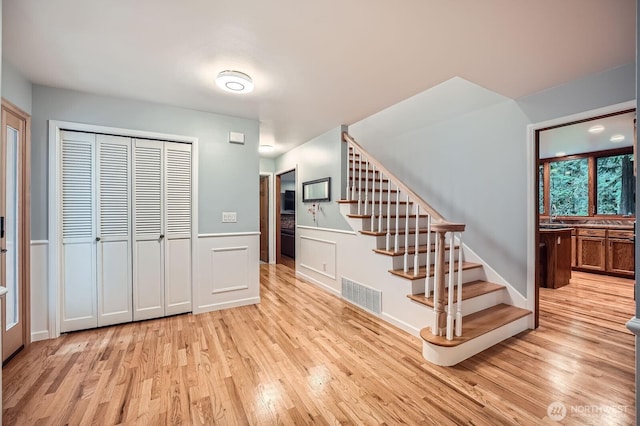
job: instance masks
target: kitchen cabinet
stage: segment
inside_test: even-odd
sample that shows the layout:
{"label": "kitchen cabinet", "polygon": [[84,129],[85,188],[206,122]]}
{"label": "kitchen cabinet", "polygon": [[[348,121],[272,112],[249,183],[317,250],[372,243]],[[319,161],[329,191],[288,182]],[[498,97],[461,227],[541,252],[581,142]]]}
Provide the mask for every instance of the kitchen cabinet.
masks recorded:
{"label": "kitchen cabinet", "polygon": [[609,230],[607,238],[607,261],[606,270],[613,273],[633,277],[635,269],[635,252],[633,231]]}
{"label": "kitchen cabinet", "polygon": [[602,229],[578,229],[577,234],[577,254],[576,267],[586,270],[599,271],[605,271],[606,267],[606,252],[605,248],[606,230]]}
{"label": "kitchen cabinet", "polygon": [[563,228],[559,229],[540,229],[540,242],[544,248],[541,252],[539,257],[541,264],[541,277],[540,286],[548,288],[558,288],[568,284],[571,277],[571,234],[572,230],[569,228]]}
{"label": "kitchen cabinet", "polygon": [[291,231],[285,229],[281,231],[281,254],[289,257],[295,259],[295,232]]}
{"label": "kitchen cabinet", "polygon": [[575,228],[573,228],[571,234],[571,268],[575,268],[577,264],[577,232]]}
{"label": "kitchen cabinet", "polygon": [[602,272],[620,276],[633,277],[635,269],[635,240],[633,231],[629,230],[580,228],[577,230],[576,243],[577,254],[575,268],[588,271]]}

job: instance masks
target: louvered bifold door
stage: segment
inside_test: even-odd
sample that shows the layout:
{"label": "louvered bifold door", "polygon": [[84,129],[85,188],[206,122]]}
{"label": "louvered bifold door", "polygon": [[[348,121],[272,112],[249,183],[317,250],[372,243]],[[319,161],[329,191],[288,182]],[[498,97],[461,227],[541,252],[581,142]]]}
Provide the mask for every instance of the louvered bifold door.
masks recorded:
{"label": "louvered bifold door", "polygon": [[134,320],[142,320],[164,316],[164,238],[163,229],[164,225],[163,184],[163,143],[158,141],[134,139],[133,188],[133,223],[134,227],[133,264],[133,292]]}
{"label": "louvered bifold door", "polygon": [[61,332],[97,327],[96,261],[95,178],[94,162],[95,158],[95,134],[63,131],[61,135],[61,154],[60,175],[62,191],[61,198],[62,249],[61,306],[61,319],[60,328]]}
{"label": "louvered bifold door", "polygon": [[165,142],[165,195],[166,223],[165,230],[166,234],[165,257],[165,315],[170,315],[192,311],[191,298],[191,258],[192,194],[192,174],[191,145],[171,142]]}
{"label": "louvered bifold door", "polygon": [[103,326],[132,321],[132,258],[130,213],[131,201],[131,138],[105,135],[97,135],[97,173],[98,179],[97,240],[97,256],[98,326]]}

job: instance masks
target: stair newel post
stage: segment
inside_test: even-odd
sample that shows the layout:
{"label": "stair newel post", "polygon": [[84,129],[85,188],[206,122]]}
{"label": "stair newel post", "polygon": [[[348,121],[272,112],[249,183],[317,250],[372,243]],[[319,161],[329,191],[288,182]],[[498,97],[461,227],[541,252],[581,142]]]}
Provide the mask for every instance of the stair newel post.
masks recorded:
{"label": "stair newel post", "polygon": [[450,232],[449,241],[449,266],[448,289],[447,319],[446,338],[448,341],[453,339],[454,326],[453,319],[454,321],[453,310],[454,292],[455,288],[454,283],[455,266],[454,261],[455,257],[454,256],[454,232]]}
{"label": "stair newel post", "polygon": [[364,203],[364,213],[365,217],[367,215],[367,211],[369,200],[368,186],[369,176],[369,163],[368,158],[365,163],[365,173],[364,177],[365,181],[365,187],[364,192],[365,196]]}
{"label": "stair newel post", "polygon": [[[419,221],[420,209],[420,205],[416,203],[416,207],[415,224],[416,222],[415,231],[415,242],[414,263],[414,276],[417,276],[419,268]],[[428,282],[428,275],[426,279]]]}
{"label": "stair newel post", "polygon": [[[383,197],[383,174],[381,171],[379,174],[380,177],[379,182],[379,201],[378,222],[378,232],[382,232],[383,226],[382,228],[383,205],[383,201],[382,203]],[[389,200],[387,200],[388,204]]]}
{"label": "stair newel post", "polygon": [[391,229],[390,225],[391,211],[392,200],[391,199],[391,183],[390,180],[387,184],[388,188],[387,187],[388,195],[387,209],[386,236],[386,250],[388,251],[390,250],[391,240]]}
{"label": "stair newel post", "polygon": [[358,163],[358,206],[357,210],[358,215],[361,215],[362,191],[362,162],[363,156],[360,152]]}
{"label": "stair newel post", "polygon": [[398,251],[399,247],[399,221],[400,199],[400,191],[399,186],[395,185],[398,191],[396,195],[395,221],[395,240],[394,251]]}
{"label": "stair newel post", "polygon": [[458,262],[457,295],[457,308],[455,324],[455,335],[459,337],[462,336],[462,265],[463,261],[462,250],[462,232],[460,232],[459,235]]}
{"label": "stair newel post", "polygon": [[425,289],[425,293],[426,297],[429,297],[431,292],[430,278],[431,266],[431,221],[432,219],[430,213],[427,219],[427,241],[426,264],[426,274]]}
{"label": "stair newel post", "polygon": [[444,311],[445,281],[445,275],[444,271],[445,257],[444,249],[445,241],[444,231],[436,230],[436,262],[434,296],[435,326],[437,336],[442,336],[446,325],[446,315]]}
{"label": "stair newel post", "polygon": [[374,233],[375,227],[375,212],[376,202],[375,204],[376,199],[375,182],[375,177],[376,169],[375,164],[372,164],[372,172],[373,178],[371,187],[372,193],[371,209],[370,216],[370,231]]}
{"label": "stair newel post", "polygon": [[410,204],[410,200],[409,195],[406,196],[405,215],[405,233],[404,256],[404,272],[407,274],[408,270],[409,235],[410,210],[409,208]]}

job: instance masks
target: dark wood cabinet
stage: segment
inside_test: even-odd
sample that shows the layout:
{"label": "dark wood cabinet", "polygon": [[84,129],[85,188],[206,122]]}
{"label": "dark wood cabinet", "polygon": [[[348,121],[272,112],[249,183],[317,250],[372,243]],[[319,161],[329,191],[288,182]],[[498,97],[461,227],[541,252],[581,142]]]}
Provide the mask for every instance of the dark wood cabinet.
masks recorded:
{"label": "dark wood cabinet", "polygon": [[633,231],[629,230],[601,229],[578,229],[576,244],[577,248],[576,269],[580,269],[589,271],[604,272],[627,277],[633,277],[635,269],[635,240]]}
{"label": "dark wood cabinet", "polygon": [[540,235],[541,249],[540,257],[541,267],[541,277],[540,286],[550,288],[557,288],[569,284],[571,276],[571,229],[567,228],[563,229],[544,229],[539,231]]}
{"label": "dark wood cabinet", "polygon": [[281,238],[281,254],[289,257],[295,259],[295,233],[281,232],[280,236]]}
{"label": "dark wood cabinet", "polygon": [[621,231],[609,230],[607,241],[607,271],[617,274],[633,277],[635,270],[635,247],[633,233],[632,231]]}
{"label": "dark wood cabinet", "polygon": [[606,267],[606,252],[605,247],[606,231],[599,229],[578,229],[577,236],[577,256],[576,267],[587,270],[600,271],[605,271]]}
{"label": "dark wood cabinet", "polygon": [[577,240],[576,231],[577,230],[573,229],[571,235],[571,266],[572,268],[576,267],[577,263]]}

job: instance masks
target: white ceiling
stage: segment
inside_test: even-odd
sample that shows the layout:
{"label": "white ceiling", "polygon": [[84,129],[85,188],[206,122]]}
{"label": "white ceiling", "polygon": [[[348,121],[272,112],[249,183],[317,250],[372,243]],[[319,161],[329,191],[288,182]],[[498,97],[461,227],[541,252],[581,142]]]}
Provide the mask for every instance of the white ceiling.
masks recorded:
{"label": "white ceiling", "polygon": [[[457,75],[504,96],[515,98],[635,60],[635,0],[483,0],[407,0],[393,2],[386,0],[312,1],[290,0],[264,1],[252,0],[55,0],[3,0],[3,55],[34,83],[96,93],[158,102],[200,110],[258,119],[261,124],[261,143],[275,144],[277,149],[269,156],[275,156],[338,125],[352,123]],[[226,69],[236,69],[252,75],[256,88],[253,93],[241,96],[221,92],[214,84],[215,74]]]}
{"label": "white ceiling", "polygon": [[[609,117],[596,119],[570,125],[547,130],[540,132],[540,145],[539,158],[549,158],[557,156],[569,155],[607,150],[625,147],[633,145],[633,136],[635,112],[630,112]],[[594,125],[602,125],[605,129],[600,133],[594,134],[587,131]],[[609,139],[615,135],[624,135],[624,141],[613,142]]]}

